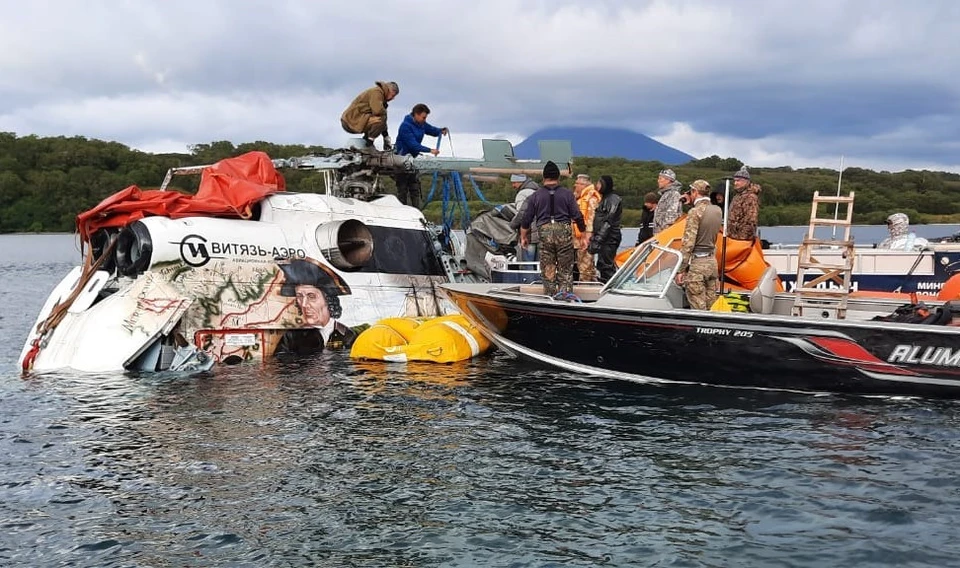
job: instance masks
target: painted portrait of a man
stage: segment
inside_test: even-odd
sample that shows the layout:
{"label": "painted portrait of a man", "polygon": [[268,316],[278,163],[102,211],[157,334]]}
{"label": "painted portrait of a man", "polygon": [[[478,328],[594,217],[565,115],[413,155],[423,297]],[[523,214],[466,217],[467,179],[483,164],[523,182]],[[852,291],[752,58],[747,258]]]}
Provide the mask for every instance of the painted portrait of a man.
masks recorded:
{"label": "painted portrait of a man", "polygon": [[344,279],[331,268],[313,259],[289,259],[278,264],[285,278],[280,290],[280,296],[294,298],[298,327],[285,332],[275,350],[275,354],[286,353],[305,355],[321,352],[326,349],[350,348],[357,336],[357,332],[337,320],[342,316],[341,295],[350,295],[350,290]]}

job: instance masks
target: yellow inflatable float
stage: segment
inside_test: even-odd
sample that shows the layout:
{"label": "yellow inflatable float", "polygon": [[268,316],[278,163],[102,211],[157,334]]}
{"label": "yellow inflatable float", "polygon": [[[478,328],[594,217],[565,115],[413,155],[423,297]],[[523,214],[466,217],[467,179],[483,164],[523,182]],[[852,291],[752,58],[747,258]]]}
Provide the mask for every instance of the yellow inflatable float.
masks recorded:
{"label": "yellow inflatable float", "polygon": [[378,322],[362,332],[356,339],[351,348],[350,357],[356,359],[368,359],[394,362],[419,361],[449,363],[470,359],[487,351],[490,347],[489,341],[461,314],[431,318],[388,318]]}

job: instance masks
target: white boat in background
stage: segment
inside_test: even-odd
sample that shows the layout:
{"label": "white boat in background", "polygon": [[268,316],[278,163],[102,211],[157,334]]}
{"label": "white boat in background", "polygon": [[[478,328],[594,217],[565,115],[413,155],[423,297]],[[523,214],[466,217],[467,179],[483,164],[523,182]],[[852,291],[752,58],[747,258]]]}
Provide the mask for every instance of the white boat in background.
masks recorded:
{"label": "white boat in background", "polygon": [[[866,291],[915,293],[919,296],[935,297],[949,279],[960,271],[960,243],[930,243],[921,251],[886,250],[869,247],[856,247],[854,265],[851,281],[851,291]],[[788,292],[795,290],[799,255],[799,248],[795,246],[764,249],[764,257],[776,269]],[[826,248],[817,250],[816,257],[824,263],[838,264],[842,262],[843,250]],[[823,288],[837,287],[834,282],[825,282]]]}

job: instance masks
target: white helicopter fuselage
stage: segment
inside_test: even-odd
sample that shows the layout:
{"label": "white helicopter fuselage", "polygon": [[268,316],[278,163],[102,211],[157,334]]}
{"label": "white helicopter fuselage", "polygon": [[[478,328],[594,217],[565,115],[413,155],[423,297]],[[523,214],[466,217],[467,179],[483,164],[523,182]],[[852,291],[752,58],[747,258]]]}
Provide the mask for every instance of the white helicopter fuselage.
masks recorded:
{"label": "white helicopter fuselage", "polygon": [[[341,293],[339,323],[354,329],[390,317],[443,315],[455,311],[441,296],[436,285],[451,280],[456,264],[440,250],[436,236],[418,209],[403,205],[391,194],[367,201],[321,194],[281,192],[262,200],[256,220],[201,217],[172,218],[153,216],[129,224],[120,231],[115,252],[101,270],[81,282],[81,267],[74,269],[51,293],[21,353],[21,362],[29,357],[34,372],[69,368],[80,371],[163,370],[185,342],[217,363],[268,359],[281,335],[290,329],[307,327],[294,298],[280,293],[285,278],[278,264],[293,259],[307,259],[326,267],[341,278],[348,293]],[[38,348],[38,325],[80,285],[84,286],[55,328],[42,337]]]}

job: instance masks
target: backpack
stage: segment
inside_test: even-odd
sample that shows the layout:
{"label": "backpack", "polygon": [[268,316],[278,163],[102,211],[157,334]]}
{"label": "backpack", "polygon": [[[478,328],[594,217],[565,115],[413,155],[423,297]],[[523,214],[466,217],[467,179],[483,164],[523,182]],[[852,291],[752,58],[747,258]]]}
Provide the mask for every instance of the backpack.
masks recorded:
{"label": "backpack", "polygon": [[875,321],[885,321],[903,323],[912,323],[930,325],[947,325],[952,321],[954,313],[960,314],[960,302],[949,302],[942,307],[929,308],[923,301],[918,303],[906,304],[897,308],[892,314],[884,316],[877,316],[871,319]]}

